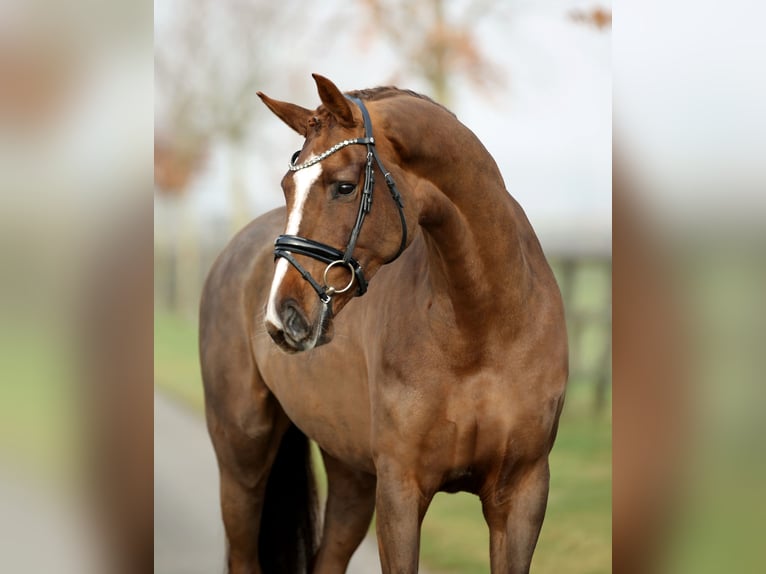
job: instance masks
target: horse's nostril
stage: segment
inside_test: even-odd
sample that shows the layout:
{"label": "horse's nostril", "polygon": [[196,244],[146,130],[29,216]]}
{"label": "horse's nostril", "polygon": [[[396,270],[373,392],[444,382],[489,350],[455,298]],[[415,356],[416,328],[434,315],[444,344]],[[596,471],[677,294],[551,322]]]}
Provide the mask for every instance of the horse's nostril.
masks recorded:
{"label": "horse's nostril", "polygon": [[283,323],[285,331],[294,341],[299,342],[309,337],[309,326],[307,321],[295,302],[290,300],[285,303],[283,307]]}

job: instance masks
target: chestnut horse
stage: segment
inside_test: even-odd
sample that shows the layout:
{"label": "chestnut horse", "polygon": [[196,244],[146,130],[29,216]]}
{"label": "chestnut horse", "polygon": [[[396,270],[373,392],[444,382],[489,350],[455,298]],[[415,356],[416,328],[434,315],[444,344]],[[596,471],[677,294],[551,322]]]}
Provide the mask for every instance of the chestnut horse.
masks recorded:
{"label": "chestnut horse", "polygon": [[[231,573],[342,573],[366,533],[374,510],[383,573],[417,573],[421,522],[432,498],[438,491],[477,493],[489,529],[491,572],[527,573],[544,517],[549,487],[549,453],[555,438],[567,377],[567,341],[561,295],[536,237],[521,207],[507,192],[496,163],[476,137],[451,112],[422,95],[389,87],[343,93],[328,79],[314,75],[322,105],[314,111],[258,94],[280,119],[306,139],[282,181],[287,206],[261,216],[236,235],[214,264],[203,291],[200,319],[200,349],[208,425],[220,469],[222,514],[228,543],[228,565]],[[315,531],[316,515],[309,438],[317,443],[326,465],[328,492],[321,536]]]}

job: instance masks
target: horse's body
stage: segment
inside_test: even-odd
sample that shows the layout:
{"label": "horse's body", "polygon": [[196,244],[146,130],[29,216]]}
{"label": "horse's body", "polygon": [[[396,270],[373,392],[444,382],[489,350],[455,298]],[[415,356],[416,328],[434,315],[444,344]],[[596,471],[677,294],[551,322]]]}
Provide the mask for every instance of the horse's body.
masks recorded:
{"label": "horse's body", "polygon": [[[229,544],[229,566],[232,572],[342,572],[365,533],[375,507],[383,572],[417,571],[420,524],[433,495],[440,490],[478,493],[489,528],[492,572],[527,572],[542,522],[548,491],[548,455],[554,441],[567,375],[566,337],[560,293],[533,231],[520,206],[507,193],[495,163],[474,135],[443,108],[409,93],[388,89],[358,93],[370,108],[377,147],[402,192],[408,228],[407,248],[397,260],[384,266],[399,237],[392,201],[380,192],[358,241],[358,258],[372,279],[366,296],[335,295],[329,315],[302,277],[287,265],[274,277],[273,239],[298,218],[303,234],[341,245],[353,223],[354,202],[330,191],[338,180],[358,181],[364,154],[353,146],[322,161],[308,184],[291,173],[283,181],[290,211],[276,210],[256,219],[233,239],[212,268],[201,300],[200,347],[209,428],[219,461],[223,516]],[[359,129],[359,117],[344,107],[333,84],[317,76],[323,106],[315,112],[261,97],[287,124],[308,137],[302,157],[314,155]],[[310,469],[307,465],[306,435],[318,443],[325,459],[329,492],[322,537],[316,554],[312,530]],[[309,259],[303,264],[316,277],[324,267]]]}

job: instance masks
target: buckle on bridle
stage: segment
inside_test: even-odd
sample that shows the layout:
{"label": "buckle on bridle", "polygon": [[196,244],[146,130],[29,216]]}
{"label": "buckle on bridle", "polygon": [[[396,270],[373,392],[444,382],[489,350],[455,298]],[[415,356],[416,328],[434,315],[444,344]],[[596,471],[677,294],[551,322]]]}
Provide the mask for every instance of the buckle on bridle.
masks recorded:
{"label": "buckle on bridle", "polygon": [[[356,275],[355,274],[355,270],[352,264],[348,261],[341,260],[337,260],[328,264],[323,273],[323,290],[330,297],[336,294],[341,294],[350,290],[354,283]],[[341,289],[337,289],[328,283],[328,271],[336,265],[344,265],[350,272],[351,277],[347,285]]]}

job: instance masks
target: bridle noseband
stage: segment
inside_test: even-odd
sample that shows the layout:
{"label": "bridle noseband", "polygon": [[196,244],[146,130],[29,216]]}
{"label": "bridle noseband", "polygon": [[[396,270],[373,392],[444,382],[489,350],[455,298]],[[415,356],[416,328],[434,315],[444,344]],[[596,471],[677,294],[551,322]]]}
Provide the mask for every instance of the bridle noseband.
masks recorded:
{"label": "bridle noseband", "polygon": [[[285,258],[314,289],[323,303],[328,306],[334,295],[344,293],[351,289],[355,280],[357,284],[357,295],[361,296],[366,292],[368,284],[361,265],[352,256],[365,218],[371,209],[375,181],[373,159],[383,175],[391,195],[398,209],[402,228],[402,237],[398,252],[385,263],[393,262],[405,250],[407,238],[407,229],[402,198],[390,174],[384,167],[376,151],[369,114],[361,99],[349,96],[345,96],[360,108],[364,121],[365,137],[345,140],[301,164],[294,163],[301,151],[295,153],[289,165],[289,171],[296,171],[312,166],[346,146],[356,144],[366,145],[367,151],[365,170],[365,178],[356,220],[345,249],[341,251],[329,245],[296,235],[281,235],[276,238],[274,252],[275,258]],[[304,255],[326,263],[321,285],[295,258],[294,254]],[[328,284],[327,280],[328,272],[334,267],[345,267],[351,272],[351,279],[345,287],[338,289]]]}

